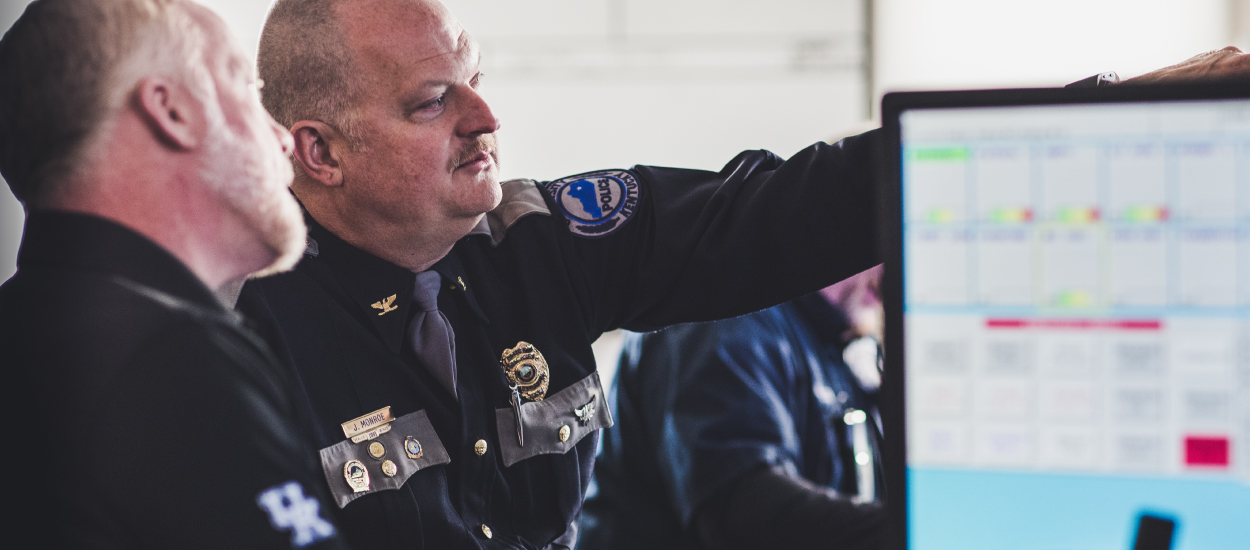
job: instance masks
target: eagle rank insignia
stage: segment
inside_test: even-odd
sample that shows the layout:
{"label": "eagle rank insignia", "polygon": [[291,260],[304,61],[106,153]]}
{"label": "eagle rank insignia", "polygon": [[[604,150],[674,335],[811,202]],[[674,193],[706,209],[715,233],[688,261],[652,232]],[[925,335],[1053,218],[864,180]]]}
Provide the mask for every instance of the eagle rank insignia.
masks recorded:
{"label": "eagle rank insignia", "polygon": [[595,401],[597,397],[597,394],[592,394],[590,401],[580,408],[575,408],[574,412],[578,419],[580,425],[586,425],[594,416],[596,408]]}

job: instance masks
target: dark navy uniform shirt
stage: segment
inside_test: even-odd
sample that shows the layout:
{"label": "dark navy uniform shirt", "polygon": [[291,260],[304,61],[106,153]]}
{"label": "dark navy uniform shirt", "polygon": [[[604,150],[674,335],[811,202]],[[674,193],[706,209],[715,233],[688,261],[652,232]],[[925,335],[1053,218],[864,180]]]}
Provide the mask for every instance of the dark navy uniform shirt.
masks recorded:
{"label": "dark navy uniform shirt", "polygon": [[[879,263],[876,245],[876,195],[870,171],[870,135],[809,147],[787,161],[765,151],[743,152],[718,172],[639,166],[631,170],[590,173],[545,183],[517,180],[503,183],[504,201],[434,266],[444,283],[437,303],[454,328],[458,375],[458,402],[420,362],[407,342],[415,274],[349,245],[312,222],[308,253],[294,272],[249,282],[240,298],[238,309],[269,324],[266,336],[293,364],[302,384],[329,488],[341,505],[342,529],[355,546],[371,548],[544,548],[553,544],[571,546],[593,463],[599,429],[612,424],[595,370],[591,343],[605,331],[621,327],[644,331],[676,323],[722,318],[761,309],[833,283]],[[544,401],[524,404],[525,445],[519,444],[500,354],[524,341],[534,346],[549,365],[550,384]],[[387,454],[380,460],[367,454],[368,443],[351,443],[340,424],[389,405],[396,427],[378,439]],[[373,482],[366,492],[354,492],[342,472],[349,460],[360,460]],[[399,449],[410,436],[428,453],[411,460]],[[383,473],[381,460],[394,457],[403,468],[393,477]],[[594,414],[582,420],[575,412],[597,402]]]}
{"label": "dark navy uniform shirt", "polygon": [[[848,410],[875,411],[875,398],[863,390],[842,357],[849,320],[820,294],[815,293],[763,311],[723,321],[683,325],[644,335],[627,336],[615,384],[613,411],[618,423],[607,431],[595,472],[598,490],[587,502],[583,517],[583,550],[663,549],[696,549],[694,517],[714,499],[722,499],[746,476],[769,466],[850,497],[859,493],[851,432],[842,419]],[[849,540],[825,540],[821,547],[861,547]]]}
{"label": "dark navy uniform shirt", "polygon": [[344,548],[333,522],[334,509],[297,408],[289,397],[290,375],[260,338],[244,326],[238,315],[226,309],[183,263],[153,242],[116,223],[89,215],[36,211],[27,218],[16,275],[0,288],[0,360],[6,377],[0,406],[8,409],[7,477],[13,497],[7,518],[39,548],[255,549]]}

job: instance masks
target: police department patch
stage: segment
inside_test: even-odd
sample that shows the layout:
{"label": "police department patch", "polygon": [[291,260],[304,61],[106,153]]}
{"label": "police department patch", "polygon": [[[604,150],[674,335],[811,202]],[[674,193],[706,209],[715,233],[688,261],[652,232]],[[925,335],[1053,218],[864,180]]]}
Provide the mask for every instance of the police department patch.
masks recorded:
{"label": "police department patch", "polygon": [[629,171],[617,170],[608,170],[577,175],[546,183],[546,189],[554,198],[560,210],[569,221],[571,231],[578,236],[595,238],[610,235],[631,218],[637,210],[640,190],[636,175]]}

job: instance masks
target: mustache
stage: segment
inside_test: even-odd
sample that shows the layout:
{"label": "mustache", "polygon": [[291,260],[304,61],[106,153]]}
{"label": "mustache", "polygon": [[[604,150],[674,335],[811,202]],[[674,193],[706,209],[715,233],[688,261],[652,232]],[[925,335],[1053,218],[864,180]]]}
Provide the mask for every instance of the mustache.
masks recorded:
{"label": "mustache", "polygon": [[487,152],[498,165],[497,148],[496,137],[492,134],[480,134],[458,151],[449,162],[447,168],[449,172],[453,171],[460,166],[468,162],[474,157],[481,153]]}

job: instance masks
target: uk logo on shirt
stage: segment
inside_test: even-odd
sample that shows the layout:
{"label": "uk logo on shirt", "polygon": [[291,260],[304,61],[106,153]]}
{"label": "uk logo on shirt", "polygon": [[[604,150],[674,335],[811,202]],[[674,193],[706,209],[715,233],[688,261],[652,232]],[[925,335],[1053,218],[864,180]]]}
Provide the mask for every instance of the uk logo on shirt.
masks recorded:
{"label": "uk logo on shirt", "polygon": [[335,536],[336,531],[333,525],[321,517],[319,512],[320,504],[317,499],[306,496],[300,482],[290,481],[284,484],[267,489],[258,495],[257,502],[261,509],[267,512],[272,526],[278,531],[291,531],[291,543],[294,548],[302,548],[312,544]]}

